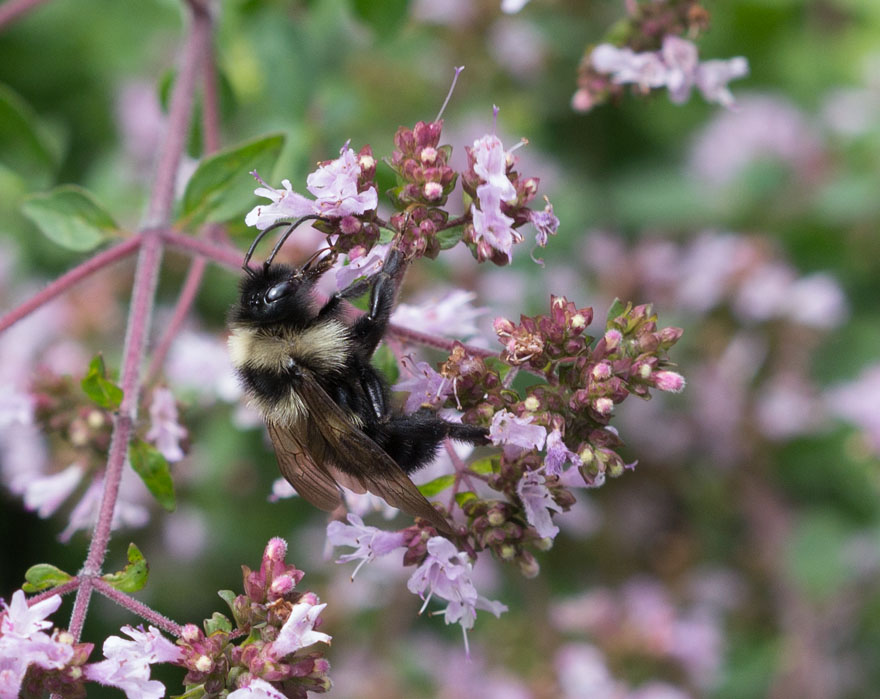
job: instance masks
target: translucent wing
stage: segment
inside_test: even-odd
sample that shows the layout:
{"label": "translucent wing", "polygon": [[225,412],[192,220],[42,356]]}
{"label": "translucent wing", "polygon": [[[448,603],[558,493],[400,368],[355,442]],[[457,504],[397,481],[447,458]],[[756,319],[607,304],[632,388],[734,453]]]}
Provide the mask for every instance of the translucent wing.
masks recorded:
{"label": "translucent wing", "polygon": [[281,473],[296,490],[298,494],[321,510],[332,511],[342,504],[338,485],[323,467],[323,459],[316,463],[308,447],[306,435],[299,433],[292,427],[282,427],[267,421],[268,433],[274,445],[277,459]]}
{"label": "translucent wing", "polygon": [[[452,534],[449,524],[421,493],[396,462],[377,444],[359,429],[321,387],[310,371],[301,367],[298,392],[308,407],[308,413],[312,428],[319,432],[329,448],[328,457],[333,466],[367,490],[382,497],[389,504],[428,521],[440,531],[448,535]],[[317,461],[318,455],[313,453],[313,458]]]}

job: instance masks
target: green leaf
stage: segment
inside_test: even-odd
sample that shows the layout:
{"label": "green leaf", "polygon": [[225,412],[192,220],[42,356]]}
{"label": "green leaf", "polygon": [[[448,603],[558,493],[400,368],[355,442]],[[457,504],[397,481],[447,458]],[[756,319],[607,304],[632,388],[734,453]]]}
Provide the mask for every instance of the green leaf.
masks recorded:
{"label": "green leaf", "polygon": [[137,592],[145,586],[148,578],[149,566],[143,555],[134,543],[130,543],[127,552],[128,564],[120,571],[103,575],[101,579],[122,592],[130,593]]}
{"label": "green leaf", "polygon": [[218,595],[226,602],[235,617],[235,611],[234,602],[236,598],[236,593],[231,590],[226,589],[218,591]]}
{"label": "green leaf", "polygon": [[198,224],[206,221],[223,222],[239,217],[255,203],[253,193],[256,183],[249,173],[255,169],[268,177],[274,167],[285,141],[284,134],[272,134],[217,153],[203,160],[188,182],[183,199],[181,222],[188,224]]}
{"label": "green leaf", "polygon": [[206,620],[204,624],[206,634],[209,636],[214,633],[218,632],[225,632],[230,633],[233,627],[231,621],[224,615],[215,611],[211,618]]}
{"label": "green leaf", "polygon": [[461,226],[457,226],[439,231],[436,236],[440,244],[441,250],[449,249],[453,247],[461,241],[463,230]]}
{"label": "green leaf", "polygon": [[475,493],[471,491],[464,491],[456,494],[455,497],[456,503],[460,506],[462,506],[469,501],[477,498]]}
{"label": "green leaf", "polygon": [[42,563],[34,565],[27,570],[25,574],[25,579],[27,582],[22,585],[22,591],[29,593],[34,593],[61,585],[73,579],[73,576],[51,564]]}
{"label": "green leaf", "polygon": [[430,497],[436,495],[454,484],[455,480],[455,474],[447,474],[434,479],[424,484],[418,486],[418,490],[426,497]]}
{"label": "green leaf", "polygon": [[388,380],[389,384],[395,384],[399,378],[400,370],[397,360],[392,350],[386,345],[382,345],[374,354],[372,358],[372,365]]}
{"label": "green leaf", "polygon": [[408,7],[408,0],[384,0],[380,2],[373,0],[353,0],[352,7],[355,14],[364,22],[369,25],[380,36],[388,36],[397,32],[402,25],[404,20],[409,16]]}
{"label": "green leaf", "polygon": [[57,167],[57,155],[50,140],[38,127],[38,118],[29,105],[17,94],[4,85],[0,85],[0,163],[28,180],[47,181]]}
{"label": "green leaf", "polygon": [[472,462],[469,466],[471,471],[477,474],[486,475],[494,473],[499,460],[497,457],[488,457]]}
{"label": "green leaf", "polygon": [[26,198],[22,204],[22,211],[50,240],[67,249],[78,251],[89,251],[119,232],[118,226],[110,215],[87,190],[75,185],[63,185],[45,193],[33,194]]}
{"label": "green leaf", "polygon": [[627,306],[618,298],[616,296],[608,311],[606,317],[606,326],[610,324],[613,320],[625,312]]}
{"label": "green leaf", "polygon": [[512,366],[504,362],[500,358],[491,356],[484,358],[484,362],[488,368],[496,372],[501,380],[503,381],[507,374],[512,370]]}
{"label": "green leaf", "polygon": [[108,410],[117,410],[123,398],[123,390],[109,379],[102,355],[98,354],[90,361],[88,372],[81,382],[81,386],[86,395],[94,402],[101,407]]}
{"label": "green leaf", "polygon": [[131,464],[136,473],[140,476],[148,489],[164,509],[172,512],[176,506],[173,481],[170,472],[169,464],[163,455],[153,446],[139,439],[132,442],[129,447],[129,455]]}

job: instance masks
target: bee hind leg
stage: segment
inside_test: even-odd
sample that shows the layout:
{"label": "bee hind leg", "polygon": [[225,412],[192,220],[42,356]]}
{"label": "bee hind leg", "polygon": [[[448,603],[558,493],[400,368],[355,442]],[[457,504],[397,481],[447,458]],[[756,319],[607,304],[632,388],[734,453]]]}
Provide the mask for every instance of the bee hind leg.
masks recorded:
{"label": "bee hind leg", "polygon": [[447,437],[476,445],[488,443],[486,429],[475,426],[449,422],[438,417],[432,411],[422,410],[411,414],[392,417],[381,425],[374,439],[408,475],[429,464],[436,457],[441,441]]}

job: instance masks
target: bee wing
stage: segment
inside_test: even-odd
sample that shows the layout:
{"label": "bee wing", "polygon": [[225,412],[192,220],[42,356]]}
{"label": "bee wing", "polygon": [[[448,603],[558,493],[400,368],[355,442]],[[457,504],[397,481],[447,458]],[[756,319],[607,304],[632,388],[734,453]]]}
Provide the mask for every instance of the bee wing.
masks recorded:
{"label": "bee wing", "polygon": [[324,390],[308,370],[302,369],[299,392],[309,409],[309,417],[328,444],[333,454],[333,465],[348,478],[357,482],[364,488],[386,500],[389,504],[428,521],[447,536],[452,534],[449,524],[421,493],[399,465],[376,443],[360,430]]}
{"label": "bee wing", "polygon": [[275,448],[276,455],[281,473],[296,490],[298,494],[320,509],[327,511],[332,511],[342,504],[338,485],[323,467],[323,463],[318,463],[314,461],[305,439],[294,428],[280,426],[267,421],[267,430]]}

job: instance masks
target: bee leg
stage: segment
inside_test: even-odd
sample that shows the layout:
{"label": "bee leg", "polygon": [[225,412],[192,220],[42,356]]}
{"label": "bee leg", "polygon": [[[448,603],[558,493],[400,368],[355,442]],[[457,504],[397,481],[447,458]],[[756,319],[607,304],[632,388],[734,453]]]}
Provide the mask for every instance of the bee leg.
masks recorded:
{"label": "bee leg", "polygon": [[430,463],[435,457],[441,442],[446,437],[476,445],[488,443],[486,429],[475,426],[448,422],[436,416],[433,412],[425,410],[406,415],[392,417],[380,426],[374,440],[409,474]]}
{"label": "bee leg", "polygon": [[370,357],[373,353],[384,335],[393,307],[396,291],[394,276],[398,272],[401,256],[395,248],[388,256],[383,270],[370,279],[372,284],[369,309],[368,313],[358,319],[353,326],[353,332],[358,343]]}

